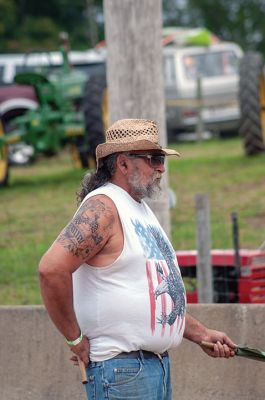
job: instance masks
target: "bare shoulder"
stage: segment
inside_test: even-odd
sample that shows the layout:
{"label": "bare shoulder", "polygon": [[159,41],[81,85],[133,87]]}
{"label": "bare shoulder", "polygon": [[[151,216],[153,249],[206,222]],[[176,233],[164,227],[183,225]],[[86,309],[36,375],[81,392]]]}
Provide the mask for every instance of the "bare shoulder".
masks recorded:
{"label": "bare shoulder", "polygon": [[104,195],[97,195],[87,199],[84,203],[83,203],[67,226],[66,226],[58,237],[57,242],[73,255],[84,261],[94,257],[105,245],[113,233],[114,226],[117,219],[117,213],[116,208],[112,200],[108,197]]}

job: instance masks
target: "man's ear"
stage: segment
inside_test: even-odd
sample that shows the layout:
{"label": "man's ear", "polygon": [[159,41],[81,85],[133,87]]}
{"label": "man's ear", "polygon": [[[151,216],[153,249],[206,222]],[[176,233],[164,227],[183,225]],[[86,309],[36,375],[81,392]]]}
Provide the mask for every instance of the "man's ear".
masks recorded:
{"label": "man's ear", "polygon": [[117,166],[123,174],[126,174],[127,172],[128,167],[127,160],[126,156],[122,154],[120,154],[117,159]]}

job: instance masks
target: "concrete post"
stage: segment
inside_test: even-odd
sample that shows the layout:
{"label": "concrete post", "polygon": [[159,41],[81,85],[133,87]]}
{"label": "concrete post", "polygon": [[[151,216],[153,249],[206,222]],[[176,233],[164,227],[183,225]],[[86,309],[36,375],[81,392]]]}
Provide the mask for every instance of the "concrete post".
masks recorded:
{"label": "concrete post", "polygon": [[196,267],[197,275],[198,297],[200,303],[213,303],[213,281],[212,276],[211,253],[211,249],[209,207],[208,196],[201,194],[197,194],[195,198],[196,206],[197,237],[197,248],[198,252],[197,259],[197,269]]}
{"label": "concrete post", "polygon": [[[156,120],[159,126],[160,134],[160,141],[162,145],[166,144],[165,110],[164,89],[162,67],[162,10],[161,0],[108,0],[104,2],[105,25],[107,45],[107,76],[109,96],[110,123],[123,118],[143,118]],[[167,174],[166,172],[162,183],[163,195],[157,200],[148,201],[151,207],[157,216],[162,226],[168,234],[170,230]]]}

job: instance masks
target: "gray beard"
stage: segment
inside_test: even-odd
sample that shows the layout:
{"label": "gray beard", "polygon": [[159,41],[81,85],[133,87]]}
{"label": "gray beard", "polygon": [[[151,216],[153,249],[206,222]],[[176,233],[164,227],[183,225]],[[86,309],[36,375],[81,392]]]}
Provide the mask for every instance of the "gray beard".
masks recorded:
{"label": "gray beard", "polygon": [[158,182],[156,181],[151,182],[144,185],[140,183],[141,177],[139,171],[140,170],[135,170],[134,174],[128,179],[128,181],[130,185],[131,190],[139,199],[148,198],[153,199],[158,197],[161,192],[161,188]]}

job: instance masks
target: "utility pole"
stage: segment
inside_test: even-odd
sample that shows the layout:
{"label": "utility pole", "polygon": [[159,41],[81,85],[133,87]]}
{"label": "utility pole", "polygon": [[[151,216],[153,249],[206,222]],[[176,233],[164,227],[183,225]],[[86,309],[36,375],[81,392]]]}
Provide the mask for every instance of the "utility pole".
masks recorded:
{"label": "utility pole", "polygon": [[[107,44],[107,76],[109,100],[110,123],[122,118],[140,118],[157,120],[160,133],[160,142],[164,147],[167,142],[166,134],[164,88],[162,66],[162,0],[104,0],[105,34]],[[162,182],[162,194],[158,200],[147,201],[166,232],[170,234],[168,190],[168,180],[166,172]]]}
{"label": "utility pole", "polygon": [[86,0],[87,8],[87,13],[89,24],[89,36],[91,47],[93,47],[97,44],[99,40],[98,37],[98,30],[96,20],[96,12],[95,7],[94,0]]}

